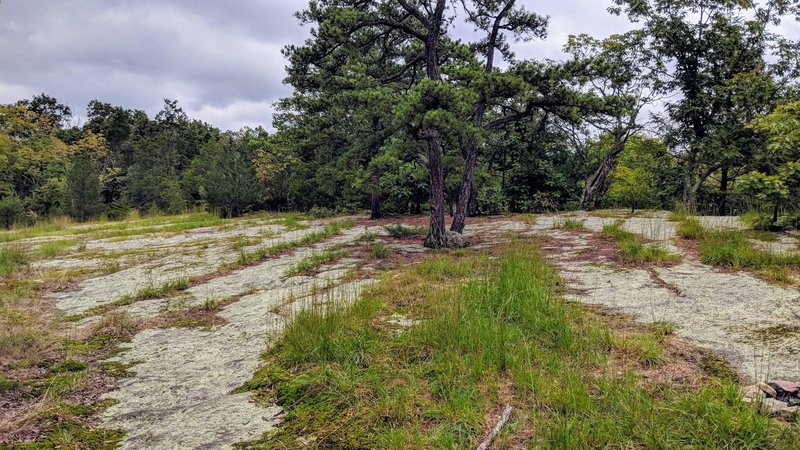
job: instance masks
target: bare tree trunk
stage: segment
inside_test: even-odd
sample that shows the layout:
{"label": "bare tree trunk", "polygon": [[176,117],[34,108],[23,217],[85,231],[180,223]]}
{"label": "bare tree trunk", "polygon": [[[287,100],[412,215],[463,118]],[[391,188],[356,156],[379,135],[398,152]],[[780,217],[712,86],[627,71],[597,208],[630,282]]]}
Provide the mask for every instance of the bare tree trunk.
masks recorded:
{"label": "bare tree trunk", "polygon": [[694,150],[690,149],[687,156],[687,163],[684,174],[683,201],[685,207],[693,208],[695,206],[696,198],[696,192],[694,189],[695,184],[694,180],[695,178],[696,162],[697,156]]}
{"label": "bare tree trunk", "polygon": [[586,185],[583,192],[580,204],[580,209],[584,211],[588,211],[594,208],[594,204],[595,198],[603,193],[607,184],[608,177],[617,164],[617,159],[607,157],[589,180]]}
{"label": "bare tree trunk", "polygon": [[619,155],[624,151],[627,139],[622,136],[617,135],[613,146],[611,150],[604,158],[601,164],[589,180],[588,180],[583,192],[580,205],[580,209],[586,211],[594,208],[594,202],[596,197],[603,194],[608,186],[608,178],[613,170],[617,167]]}
{"label": "bare tree trunk", "polygon": [[465,163],[464,174],[459,196],[456,210],[450,230],[459,233],[463,233],[466,217],[468,215],[471,196],[473,189],[473,182],[475,167],[479,150],[477,141],[474,135],[469,136],[467,146],[467,155]]}
{"label": "bare tree trunk", "polygon": [[478,200],[478,195],[477,191],[473,185],[470,191],[470,195],[468,209],[468,216],[473,217],[479,215]]}
{"label": "bare tree trunk", "polygon": [[[468,139],[465,165],[463,178],[456,210],[450,230],[454,232],[463,233],[466,218],[469,212],[470,202],[474,188],[473,182],[475,167],[480,149],[475,134],[471,133]],[[494,70],[494,62],[495,52],[501,29],[502,23],[514,7],[516,0],[506,0],[505,5],[495,18],[491,31],[488,36],[486,62],[484,68],[484,73],[489,74]],[[489,100],[486,93],[482,91],[475,112],[473,120],[475,127],[479,129],[483,127],[485,115]]]}
{"label": "bare tree trunk", "polygon": [[721,196],[719,206],[719,216],[728,216],[728,203],[727,199],[728,195],[729,173],[729,169],[726,165],[722,170],[720,186],[720,194]]}
{"label": "bare tree trunk", "polygon": [[382,204],[381,194],[375,190],[371,195],[371,220],[377,220],[383,218]]}

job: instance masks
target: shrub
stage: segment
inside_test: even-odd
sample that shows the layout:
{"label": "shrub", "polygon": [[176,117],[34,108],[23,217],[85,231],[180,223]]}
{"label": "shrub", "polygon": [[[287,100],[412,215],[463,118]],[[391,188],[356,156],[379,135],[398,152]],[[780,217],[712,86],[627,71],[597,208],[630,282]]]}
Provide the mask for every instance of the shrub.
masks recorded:
{"label": "shrub", "polygon": [[21,199],[16,194],[12,194],[0,199],[0,227],[6,228],[10,228],[15,224],[23,222],[25,217],[25,208]]}
{"label": "shrub", "polygon": [[508,199],[501,189],[494,187],[484,187],[479,194],[478,199],[481,211],[488,215],[498,215],[507,211]]}
{"label": "shrub", "polygon": [[336,216],[337,212],[333,209],[324,207],[315,206],[309,210],[307,214],[312,217],[318,219],[328,218]]}
{"label": "shrub", "polygon": [[772,223],[772,219],[770,214],[752,210],[745,213],[741,216],[742,222],[748,227],[755,230],[769,230]]}

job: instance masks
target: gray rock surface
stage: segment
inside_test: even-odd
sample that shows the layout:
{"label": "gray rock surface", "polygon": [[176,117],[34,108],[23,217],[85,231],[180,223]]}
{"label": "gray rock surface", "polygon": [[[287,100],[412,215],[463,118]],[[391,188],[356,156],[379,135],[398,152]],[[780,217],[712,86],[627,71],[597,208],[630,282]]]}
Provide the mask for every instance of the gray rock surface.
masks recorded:
{"label": "gray rock surface", "polygon": [[[136,375],[122,381],[118,389],[105,396],[118,402],[104,414],[104,426],[126,430],[125,448],[228,448],[234,443],[254,439],[280,422],[280,408],[255,405],[248,394],[230,394],[250,378],[259,365],[259,354],[271,345],[294,314],[307,308],[340,306],[355,298],[366,282],[343,282],[345,275],[361,261],[349,256],[327,265],[315,276],[286,277],[287,271],[304,258],[335,245],[353,243],[365,232],[383,236],[383,228],[351,229],[323,243],[297,249],[257,265],[219,276],[187,290],[181,298],[144,300],[116,309],[144,319],[170,309],[199,305],[208,300],[221,300],[242,296],[219,313],[228,322],[210,331],[191,329],[150,329],[137,334],[115,361],[138,364],[131,369]],[[593,260],[576,257],[593,250],[592,234],[553,228],[567,217],[582,219],[587,229],[597,232],[620,218],[575,213],[567,215],[542,215],[527,224],[514,218],[469,224],[462,239],[480,235],[483,248],[509,242],[519,236],[547,239],[543,247],[570,287],[570,297],[577,302],[602,305],[631,314],[644,322],[669,321],[677,325],[677,333],[726,358],[744,377],[756,381],[779,379],[800,381],[800,291],[771,285],[745,272],[729,273],[713,269],[688,255],[672,267],[619,268],[601,256]],[[275,233],[274,225],[264,221],[224,229],[211,228],[164,236],[145,236],[118,242],[108,240],[87,244],[91,248],[110,252],[141,251],[141,247],[158,249],[155,257],[113,273],[85,280],[73,291],[48,294],[65,313],[77,314],[96,306],[109,304],[148,285],[158,286],[169,280],[211,274],[222,264],[237,259],[238,251],[231,250],[229,237]],[[667,213],[653,213],[624,219],[624,228],[677,252],[675,224],[667,220]],[[316,223],[310,229],[282,233],[246,250],[293,240],[320,229],[325,223]],[[741,227],[737,218],[702,218],[707,227]],[[421,245],[390,242],[387,246],[407,254],[425,251]],[[400,329],[410,324],[399,317],[387,318]],[[321,299],[308,295],[319,288],[330,289]],[[94,257],[87,267],[98,265]]]}
{"label": "gray rock surface", "polygon": [[[644,322],[668,321],[677,325],[677,333],[725,357],[745,379],[762,380],[781,378],[800,381],[800,328],[797,321],[800,316],[800,291],[767,283],[746,272],[729,273],[717,270],[685,254],[682,263],[669,267],[657,267],[652,270],[633,268],[622,270],[592,261],[574,261],[574,249],[584,248],[591,243],[576,233],[552,229],[551,224],[559,218],[537,221],[528,234],[547,235],[555,242],[547,245],[558,250],[550,256],[563,275],[572,291],[571,298],[582,303],[603,305],[633,315]],[[666,244],[675,239],[673,226],[664,218],[651,218],[646,221],[639,219],[626,219],[625,228]],[[702,218],[708,227],[739,227],[738,218],[711,218]],[[588,229],[599,230],[604,223],[613,223],[614,219],[584,216]]]}

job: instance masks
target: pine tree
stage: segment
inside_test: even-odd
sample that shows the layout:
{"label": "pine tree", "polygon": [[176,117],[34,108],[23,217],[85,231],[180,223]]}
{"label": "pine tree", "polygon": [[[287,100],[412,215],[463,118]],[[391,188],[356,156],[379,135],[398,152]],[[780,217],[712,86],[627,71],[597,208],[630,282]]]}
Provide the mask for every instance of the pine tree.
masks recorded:
{"label": "pine tree", "polygon": [[101,185],[98,170],[94,161],[87,155],[83,154],[79,154],[74,157],[70,170],[67,175],[66,208],[69,215],[73,218],[79,221],[86,221],[97,217],[102,210],[101,193]]}

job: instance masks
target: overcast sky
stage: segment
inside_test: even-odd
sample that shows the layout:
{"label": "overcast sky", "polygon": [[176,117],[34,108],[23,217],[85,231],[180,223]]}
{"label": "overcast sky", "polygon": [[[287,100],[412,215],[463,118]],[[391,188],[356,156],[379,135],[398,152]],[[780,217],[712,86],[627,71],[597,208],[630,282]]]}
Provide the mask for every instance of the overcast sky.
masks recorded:
{"label": "overcast sky", "polygon": [[[216,0],[0,0],[0,103],[9,103],[44,92],[73,107],[77,120],[81,120],[89,100],[96,99],[129,108],[143,109],[152,116],[160,110],[164,98],[177,99],[188,114],[224,129],[238,129],[244,126],[270,125],[274,102],[291,91],[283,84],[285,61],[281,53],[282,46],[291,43],[302,43],[306,35],[293,16],[294,11],[305,5],[305,0],[236,0],[228,2]],[[606,14],[611,0],[572,0],[546,1],[520,0],[531,10],[551,17],[548,40],[531,42],[517,48],[518,58],[559,58],[568,35],[584,32],[600,37],[627,30],[630,26],[625,19]]]}

